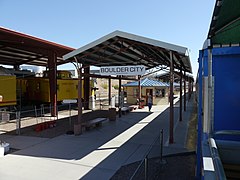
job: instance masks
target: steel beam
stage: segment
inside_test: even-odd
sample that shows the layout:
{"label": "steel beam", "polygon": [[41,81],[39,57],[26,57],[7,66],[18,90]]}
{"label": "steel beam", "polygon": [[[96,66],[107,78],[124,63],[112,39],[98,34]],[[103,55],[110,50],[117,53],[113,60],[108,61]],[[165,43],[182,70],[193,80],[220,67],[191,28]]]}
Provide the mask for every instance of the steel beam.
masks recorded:
{"label": "steel beam", "polygon": [[186,75],[186,71],[184,69],[184,111],[186,111],[186,79],[187,79]]}
{"label": "steel beam", "polygon": [[141,102],[140,104],[141,100],[141,77],[139,74],[138,79],[138,90],[139,94],[138,95],[138,99],[139,101],[138,100],[139,105],[139,109],[141,106]]}
{"label": "steel beam", "polygon": [[169,134],[170,132],[169,137],[169,144],[173,144],[174,140],[173,130],[174,124],[174,114],[173,99],[173,77],[174,79],[173,75],[174,77],[173,70],[174,72],[173,65],[173,55],[171,50],[170,52],[170,94],[169,98],[170,102],[170,119]]}
{"label": "steel beam", "polygon": [[121,76],[119,76],[119,95],[118,99],[119,113],[119,117],[123,116],[122,115],[121,112],[122,114],[121,109],[120,101],[121,99]]}
{"label": "steel beam", "polygon": [[51,109],[51,116],[57,117],[57,77],[57,72],[56,59],[56,55],[54,51],[50,51],[48,55],[48,59],[49,75],[49,81],[50,91],[50,95]]}
{"label": "steel beam", "polygon": [[111,78],[109,78],[108,81],[108,95],[109,103],[109,107],[111,104]]}
{"label": "steel beam", "polygon": [[[90,90],[90,77],[84,76],[84,110],[89,110],[89,106]],[[89,74],[90,72],[90,68],[89,66],[85,68],[84,69],[84,73]]]}
{"label": "steel beam", "polygon": [[180,106],[179,113],[180,111],[179,117],[179,121],[182,121],[182,67],[181,65],[180,72]]}
{"label": "steel beam", "polygon": [[82,134],[82,74],[81,76],[82,72],[82,68],[81,65],[76,62],[76,65],[78,73],[78,117],[75,121],[74,126],[74,133],[75,135],[79,135]]}

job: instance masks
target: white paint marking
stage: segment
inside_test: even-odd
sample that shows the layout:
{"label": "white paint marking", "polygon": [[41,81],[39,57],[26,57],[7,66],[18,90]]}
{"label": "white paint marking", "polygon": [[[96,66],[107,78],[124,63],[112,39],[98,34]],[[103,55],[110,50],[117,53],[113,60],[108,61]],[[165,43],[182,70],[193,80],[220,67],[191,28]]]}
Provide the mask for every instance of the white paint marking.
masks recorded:
{"label": "white paint marking", "polygon": [[211,157],[203,157],[203,165],[204,171],[215,171],[212,159]]}

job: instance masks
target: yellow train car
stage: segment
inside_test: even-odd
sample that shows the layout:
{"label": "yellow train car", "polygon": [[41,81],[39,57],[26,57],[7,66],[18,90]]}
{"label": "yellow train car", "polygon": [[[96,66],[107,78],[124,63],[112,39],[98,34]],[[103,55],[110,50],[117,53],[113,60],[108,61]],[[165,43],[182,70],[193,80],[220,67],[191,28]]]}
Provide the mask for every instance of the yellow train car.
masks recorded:
{"label": "yellow train car", "polygon": [[[48,103],[50,102],[50,89],[49,85],[48,72],[44,72],[44,77],[41,77],[27,78],[26,89],[26,99],[29,101],[35,101],[39,102]],[[57,74],[57,101],[60,102],[64,100],[65,99],[77,99],[78,97],[78,79],[74,79],[71,77],[71,73],[68,71],[58,71]],[[82,97],[84,93],[84,81],[82,81]],[[91,83],[91,88],[93,84],[94,83]]]}
{"label": "yellow train car", "polygon": [[0,97],[1,95],[0,107],[11,106],[13,106],[17,104],[16,99],[16,76],[12,75],[2,74],[1,72],[0,77]]}
{"label": "yellow train car", "polygon": [[26,97],[27,91],[27,79],[23,78],[19,78],[19,76],[16,80],[17,95],[17,99],[25,100],[24,99],[25,95]]}

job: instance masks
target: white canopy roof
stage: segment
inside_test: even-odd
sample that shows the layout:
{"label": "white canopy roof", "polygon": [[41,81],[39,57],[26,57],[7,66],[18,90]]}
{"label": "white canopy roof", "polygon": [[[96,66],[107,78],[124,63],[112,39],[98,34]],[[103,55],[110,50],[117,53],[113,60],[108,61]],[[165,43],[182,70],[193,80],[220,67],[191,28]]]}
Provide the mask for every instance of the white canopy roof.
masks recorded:
{"label": "white canopy roof", "polygon": [[191,73],[192,71],[190,60],[188,54],[188,49],[184,47],[144,37],[120,31],[115,31],[103,37],[86,45],[67,54],[62,57],[67,62],[73,61],[73,58],[76,57],[79,62],[87,66],[89,65],[100,66],[109,66],[132,65],[144,65],[148,69],[150,69],[159,66],[169,66],[170,62],[170,57],[169,52],[172,51],[173,55],[174,64],[174,68],[180,69],[180,65],[186,71]]}

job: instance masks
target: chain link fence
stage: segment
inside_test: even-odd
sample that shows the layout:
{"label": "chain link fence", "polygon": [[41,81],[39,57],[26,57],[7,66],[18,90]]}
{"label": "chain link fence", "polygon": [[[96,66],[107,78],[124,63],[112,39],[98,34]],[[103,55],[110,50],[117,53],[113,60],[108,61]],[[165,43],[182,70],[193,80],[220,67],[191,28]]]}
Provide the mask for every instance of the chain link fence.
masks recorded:
{"label": "chain link fence", "polygon": [[[67,104],[62,103],[57,106],[57,116],[52,118],[51,114],[52,108],[50,105],[43,104],[36,106],[25,107],[21,107],[20,110],[8,111],[4,110],[0,111],[0,134],[4,133],[17,134],[19,135],[28,131],[29,132],[34,130],[38,132],[56,126],[56,121],[66,118],[68,122],[65,125],[69,124],[69,129],[72,129],[73,125],[73,118],[78,115],[78,103],[65,103]],[[83,113],[88,112],[100,110],[109,110],[109,108],[116,107],[118,106],[118,96],[113,95],[109,101],[108,97],[98,97],[95,99],[94,97],[90,97],[88,102],[82,102]],[[85,106],[89,107],[88,110],[84,110]]]}
{"label": "chain link fence", "polygon": [[[53,126],[54,125],[53,121],[54,121],[58,118],[56,117],[51,117],[50,115],[51,107],[46,107],[43,105],[39,106],[41,107],[32,107],[34,108],[30,110],[14,111],[0,111],[0,133],[3,133],[8,132],[12,134],[16,134],[20,135],[22,130],[24,129],[25,131],[30,130],[26,127],[31,127],[35,130],[37,131],[39,127],[37,126],[41,126],[42,130],[44,128],[43,126]],[[52,125],[51,124],[50,122],[52,122]]]}

